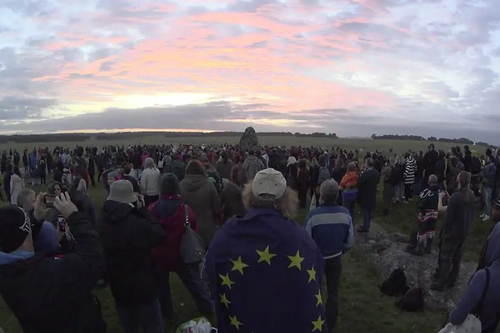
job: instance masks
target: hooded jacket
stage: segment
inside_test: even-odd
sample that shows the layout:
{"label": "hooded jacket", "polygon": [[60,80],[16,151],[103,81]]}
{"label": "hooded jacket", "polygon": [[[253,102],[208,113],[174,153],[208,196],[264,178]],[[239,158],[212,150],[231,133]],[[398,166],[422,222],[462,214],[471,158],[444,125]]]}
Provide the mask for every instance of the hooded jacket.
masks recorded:
{"label": "hooded jacket", "polygon": [[166,234],[161,225],[154,220],[150,212],[144,207],[138,209],[132,205],[107,200],[104,205],[102,211],[102,221],[99,226],[99,233],[104,251],[107,265],[107,275],[113,296],[117,302],[129,305],[139,305],[153,302],[158,296],[158,280],[156,274],[156,268],[151,253],[151,248],[160,245],[164,240]]}
{"label": "hooded jacket", "polygon": [[74,213],[66,220],[78,245],[76,252],[66,254],[63,259],[46,258],[47,252],[35,253],[18,251],[7,254],[0,251],[0,293],[7,305],[18,319],[22,328],[25,333],[64,333],[68,332],[83,333],[105,333],[105,324],[100,311],[100,306],[92,294],[92,290],[95,284],[101,277],[105,269],[105,264],[102,250],[97,234],[82,213]]}
{"label": "hooded jacket", "polygon": [[218,228],[218,216],[221,206],[220,199],[214,184],[210,181],[208,177],[204,175],[194,174],[188,174],[179,184],[181,196],[182,200],[194,211],[198,226],[198,230],[204,241],[206,246],[208,247]]}
{"label": "hooded jacket", "polygon": [[253,179],[258,172],[264,169],[265,169],[265,167],[262,161],[254,155],[249,155],[245,160],[243,164],[243,167],[247,173],[248,181],[253,180]]}
{"label": "hooded jacket", "polygon": [[[500,312],[500,285],[498,282],[500,279],[500,223],[497,223],[489,236],[487,245],[483,254],[483,260],[485,267],[478,270],[473,276],[466,291],[457,307],[450,315],[450,323],[457,325],[462,324],[480,300],[484,290],[487,288],[486,298],[481,312],[479,315],[482,325],[482,330],[490,329],[495,330],[491,326],[495,324],[497,316]],[[487,277],[486,269],[488,269],[490,274],[489,285],[486,285]]]}

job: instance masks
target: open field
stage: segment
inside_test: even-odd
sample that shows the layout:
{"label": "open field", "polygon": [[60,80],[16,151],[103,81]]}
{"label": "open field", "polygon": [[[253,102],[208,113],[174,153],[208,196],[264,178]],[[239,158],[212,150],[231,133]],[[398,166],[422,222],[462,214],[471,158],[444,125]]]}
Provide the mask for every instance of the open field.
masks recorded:
{"label": "open field", "polygon": [[[264,135],[259,137],[259,143],[263,146],[299,146],[308,147],[312,146],[327,149],[338,146],[346,149],[353,150],[362,148],[364,151],[374,149],[384,152],[389,152],[390,148],[397,152],[404,152],[410,149],[414,151],[426,151],[430,141],[391,140],[355,139],[342,139],[284,136],[266,136]],[[19,143],[11,142],[6,145],[1,145],[0,147],[9,149],[12,148],[21,151],[26,148],[32,149],[34,147],[43,146],[51,149],[57,146],[72,148],[77,145],[88,146],[94,145],[100,147],[107,145],[114,145],[125,146],[139,144],[213,144],[218,145],[226,143],[235,145],[239,143],[240,137],[236,136],[206,137],[167,137],[163,135],[155,135],[137,138],[131,133],[129,138],[125,139],[109,140],[99,140],[93,139],[80,142],[49,142],[40,144],[34,143]],[[450,147],[460,145],[455,143],[443,142],[434,142],[436,149],[442,149],[447,151]],[[482,154],[485,150],[484,146],[470,146]]]}
{"label": "open field", "polygon": [[[336,332],[349,333],[367,332],[376,333],[399,333],[403,332],[434,333],[438,332],[446,318],[446,313],[425,312],[421,314],[403,313],[394,306],[395,299],[381,296],[378,287],[384,277],[377,276],[375,268],[365,261],[363,254],[355,248],[345,256],[340,289],[340,314]],[[338,146],[348,149],[377,149],[387,153],[391,147],[396,153],[408,150],[425,150],[430,142],[359,139],[330,139],[299,137],[280,137],[264,136],[260,138],[261,145],[285,145],[320,146],[327,148]],[[159,135],[143,138],[139,141],[132,136],[126,140],[95,141],[90,140],[79,145],[93,145],[100,146],[108,144],[116,145],[178,143],[207,144],[238,143],[240,137],[188,138],[169,138]],[[387,217],[382,217],[381,206],[381,197],[379,196],[378,207],[374,215],[374,222],[382,225],[389,230],[408,234],[412,227],[411,223],[416,213],[415,202],[405,205],[401,204],[396,206]],[[174,273],[171,279],[173,303],[179,312],[180,322],[199,316],[189,294]],[[478,219],[474,224],[467,242],[464,260],[477,260],[485,240],[492,227],[492,222],[482,222]],[[109,326],[107,332],[114,333],[123,332],[114,308],[114,301],[108,289],[95,291],[102,304],[105,318]],[[0,325],[6,333],[22,333],[16,319],[0,298]],[[89,190],[96,203],[100,208],[106,199],[106,193],[101,184]],[[0,148],[14,148],[18,150],[40,146],[38,144],[17,144],[13,143]],[[72,148],[76,143],[55,143],[41,144],[50,148],[57,145]],[[437,142],[436,149],[446,149],[457,144]],[[307,213],[301,210],[296,222],[302,223]],[[165,332],[174,332],[175,326],[168,326]],[[476,147],[477,152],[484,153],[484,147]],[[35,191],[46,190],[41,187],[35,187]],[[360,216],[356,216],[356,222],[360,222]]]}

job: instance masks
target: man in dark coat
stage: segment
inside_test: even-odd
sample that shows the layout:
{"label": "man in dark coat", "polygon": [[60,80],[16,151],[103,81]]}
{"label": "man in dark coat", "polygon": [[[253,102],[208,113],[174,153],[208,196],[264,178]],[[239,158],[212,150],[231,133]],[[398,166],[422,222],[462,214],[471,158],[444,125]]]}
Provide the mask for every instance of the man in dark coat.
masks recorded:
{"label": "man in dark coat", "polygon": [[117,180],[111,186],[109,196],[102,209],[102,221],[99,226],[99,233],[105,253],[108,279],[111,290],[116,303],[116,309],[122,325],[126,333],[138,332],[140,325],[145,333],[163,333],[163,324],[159,301],[159,283],[156,268],[151,253],[151,248],[159,245],[164,241],[166,234],[160,224],[156,222],[144,204],[144,199],[133,192],[132,182],[125,180]]}
{"label": "man in dark coat", "polygon": [[[424,179],[428,179],[429,176],[436,173],[435,169],[437,160],[438,158],[438,154],[435,150],[435,146],[431,143],[428,147],[429,150],[428,150],[424,156],[424,166],[425,170]],[[437,175],[438,177],[439,179],[439,175]]]}
{"label": "man in dark coat", "polygon": [[358,192],[357,199],[359,204],[361,208],[363,224],[356,230],[359,232],[365,233],[369,231],[371,222],[372,214],[373,210],[375,209],[376,203],[377,188],[380,177],[378,171],[373,168],[373,161],[370,157],[365,160],[365,169],[362,173],[358,180],[357,184]]}
{"label": "man in dark coat", "polygon": [[[78,244],[74,253],[68,254],[60,258],[47,258],[47,252],[35,253],[33,243],[31,226],[32,222],[22,209],[15,207],[4,207],[0,209],[0,294],[19,321],[23,331],[29,333],[46,332],[105,333],[106,327],[99,305],[92,293],[95,284],[105,271],[105,264],[102,249],[96,232],[83,215],[79,213],[67,194],[63,194],[61,198],[56,199],[54,206],[65,219],[67,228],[71,233]],[[65,234],[59,233],[61,237]]]}

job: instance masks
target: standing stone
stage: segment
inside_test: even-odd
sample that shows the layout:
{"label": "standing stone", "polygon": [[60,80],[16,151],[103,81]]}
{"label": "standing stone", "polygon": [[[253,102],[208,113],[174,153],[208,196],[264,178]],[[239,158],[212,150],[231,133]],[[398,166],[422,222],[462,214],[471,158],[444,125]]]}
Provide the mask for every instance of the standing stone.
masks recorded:
{"label": "standing stone", "polygon": [[240,140],[239,145],[240,146],[246,149],[251,149],[258,145],[258,139],[255,131],[253,127],[247,127]]}

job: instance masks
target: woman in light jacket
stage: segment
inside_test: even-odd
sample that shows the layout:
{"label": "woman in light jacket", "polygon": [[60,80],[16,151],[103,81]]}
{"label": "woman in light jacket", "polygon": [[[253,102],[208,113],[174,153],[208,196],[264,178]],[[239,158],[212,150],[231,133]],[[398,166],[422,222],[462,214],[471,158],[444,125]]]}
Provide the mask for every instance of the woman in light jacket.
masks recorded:
{"label": "woman in light jacket", "polygon": [[24,183],[20,170],[18,166],[15,166],[13,175],[11,177],[10,182],[11,204],[13,205],[17,205],[17,199],[18,195],[24,187]]}
{"label": "woman in light jacket", "polygon": [[145,168],[141,175],[140,184],[141,189],[144,195],[144,199],[146,207],[155,202],[159,199],[160,189],[160,171],[155,167],[154,160],[149,157],[145,159]]}

